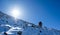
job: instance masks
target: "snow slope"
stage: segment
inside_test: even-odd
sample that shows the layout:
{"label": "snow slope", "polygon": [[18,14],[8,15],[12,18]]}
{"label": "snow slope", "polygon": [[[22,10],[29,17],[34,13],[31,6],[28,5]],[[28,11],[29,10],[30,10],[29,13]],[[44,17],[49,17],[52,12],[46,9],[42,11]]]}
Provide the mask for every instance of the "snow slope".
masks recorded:
{"label": "snow slope", "polygon": [[3,13],[0,11],[0,35],[4,35],[4,31],[5,32],[9,35],[60,35],[60,30],[56,30],[51,28],[44,27],[40,28],[39,26],[32,23],[27,22],[20,19],[14,19],[14,17],[8,15]]}

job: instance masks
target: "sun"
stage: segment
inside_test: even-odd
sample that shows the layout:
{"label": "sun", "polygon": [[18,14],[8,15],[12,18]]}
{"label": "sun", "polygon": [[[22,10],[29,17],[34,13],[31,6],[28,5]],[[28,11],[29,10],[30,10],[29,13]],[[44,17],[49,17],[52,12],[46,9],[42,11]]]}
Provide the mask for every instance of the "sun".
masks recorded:
{"label": "sun", "polygon": [[13,7],[11,11],[11,15],[15,18],[19,18],[17,17],[21,16],[21,12],[19,8],[15,6],[16,7]]}
{"label": "sun", "polygon": [[19,16],[19,12],[15,10],[12,12],[12,16],[15,18],[17,18]]}
{"label": "sun", "polygon": [[12,16],[13,17],[15,18],[13,19],[22,19],[22,18],[24,15],[24,8],[22,6],[18,5],[13,5],[9,6],[9,13],[8,14]]}

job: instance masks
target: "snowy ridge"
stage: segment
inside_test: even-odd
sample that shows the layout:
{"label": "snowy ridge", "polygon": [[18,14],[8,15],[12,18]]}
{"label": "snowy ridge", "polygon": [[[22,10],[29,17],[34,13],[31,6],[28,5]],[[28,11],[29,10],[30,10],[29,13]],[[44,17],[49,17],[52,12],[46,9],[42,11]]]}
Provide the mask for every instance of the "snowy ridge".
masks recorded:
{"label": "snowy ridge", "polygon": [[[8,15],[1,12],[0,13],[0,35],[6,35],[7,32],[7,35],[60,35],[60,31],[59,30],[51,29],[53,28],[42,27],[42,28],[37,25],[36,25],[32,23],[27,22],[20,19],[16,19],[15,21],[14,17]],[[6,32],[5,34],[3,33]]]}

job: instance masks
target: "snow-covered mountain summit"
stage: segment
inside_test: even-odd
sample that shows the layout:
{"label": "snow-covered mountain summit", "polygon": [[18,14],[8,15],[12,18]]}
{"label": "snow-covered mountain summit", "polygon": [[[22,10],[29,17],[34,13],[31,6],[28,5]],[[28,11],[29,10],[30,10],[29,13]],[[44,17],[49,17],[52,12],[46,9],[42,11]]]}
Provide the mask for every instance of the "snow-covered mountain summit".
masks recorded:
{"label": "snow-covered mountain summit", "polygon": [[0,35],[60,35],[60,31],[58,30],[56,30],[51,28],[43,27],[38,26],[40,25],[35,25],[35,24],[24,21],[20,19],[14,19],[14,17],[8,15],[3,13],[0,11]]}

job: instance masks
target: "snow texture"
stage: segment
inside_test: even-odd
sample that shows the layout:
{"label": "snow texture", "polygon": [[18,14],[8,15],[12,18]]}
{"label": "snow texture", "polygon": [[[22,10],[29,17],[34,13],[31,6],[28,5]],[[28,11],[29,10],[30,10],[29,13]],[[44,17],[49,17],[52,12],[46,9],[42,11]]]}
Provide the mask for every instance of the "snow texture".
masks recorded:
{"label": "snow texture", "polygon": [[42,28],[37,25],[36,25],[32,23],[27,22],[20,19],[14,19],[14,17],[8,15],[3,13],[0,11],[0,35],[60,35],[60,30],[58,30],[50,28],[44,27],[46,26],[42,27]]}

